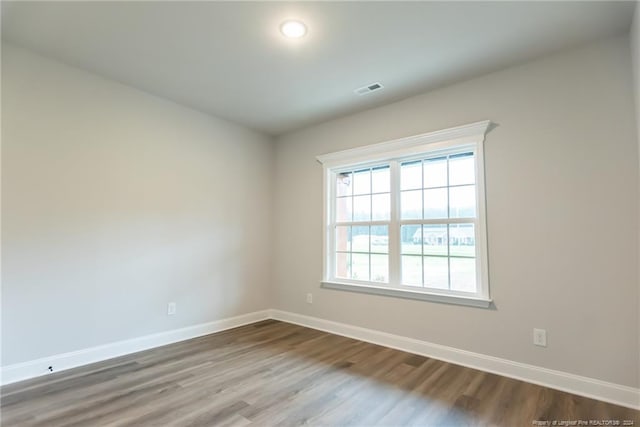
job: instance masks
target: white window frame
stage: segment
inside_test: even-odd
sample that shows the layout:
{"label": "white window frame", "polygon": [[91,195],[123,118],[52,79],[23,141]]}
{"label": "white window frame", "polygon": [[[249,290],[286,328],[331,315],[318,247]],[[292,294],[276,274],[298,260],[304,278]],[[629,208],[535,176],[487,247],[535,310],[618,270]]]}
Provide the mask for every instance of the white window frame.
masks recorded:
{"label": "white window frame", "polygon": [[[323,166],[323,227],[323,272],[322,287],[350,291],[487,308],[491,306],[489,283],[486,218],[484,157],[484,139],[492,123],[488,120],[457,127],[352,149],[321,155],[316,158]],[[405,161],[460,152],[461,150],[474,151],[476,163],[476,216],[475,221],[477,293],[469,293],[450,290],[438,290],[401,285],[400,272],[400,224],[415,223],[427,223],[431,220],[401,220],[399,213],[400,207],[398,194],[391,199],[391,221],[381,221],[389,224],[389,284],[338,278],[334,277],[335,249],[335,207],[337,174],[349,170],[389,164],[390,168],[392,194],[399,192],[400,163]],[[372,222],[363,222],[363,226]],[[444,223],[440,220],[432,222]]]}

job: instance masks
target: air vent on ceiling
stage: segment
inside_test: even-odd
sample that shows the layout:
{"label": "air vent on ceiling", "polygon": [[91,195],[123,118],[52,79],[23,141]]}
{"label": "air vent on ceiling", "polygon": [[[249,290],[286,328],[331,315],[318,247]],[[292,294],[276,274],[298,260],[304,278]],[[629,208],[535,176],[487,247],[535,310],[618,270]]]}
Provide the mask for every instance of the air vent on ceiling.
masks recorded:
{"label": "air vent on ceiling", "polygon": [[382,84],[381,84],[377,82],[376,83],[372,83],[363,87],[359,88],[353,91],[358,95],[362,95],[370,93],[376,91],[380,90],[383,88]]}

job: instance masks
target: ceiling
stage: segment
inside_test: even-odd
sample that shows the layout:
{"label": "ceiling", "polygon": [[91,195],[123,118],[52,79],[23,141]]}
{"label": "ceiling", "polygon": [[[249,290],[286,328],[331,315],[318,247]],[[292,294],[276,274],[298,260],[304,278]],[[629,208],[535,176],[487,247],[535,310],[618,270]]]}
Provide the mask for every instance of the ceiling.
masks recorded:
{"label": "ceiling", "polygon": [[[519,63],[562,49],[629,31],[635,2],[227,2],[12,2],[2,1],[2,39],[120,82],[271,135],[276,135],[309,125],[397,100],[447,84]],[[306,37],[296,40],[286,39],[279,34],[278,25],[287,18],[302,19],[310,29]],[[353,90],[374,82],[382,82],[383,89],[360,97]]]}

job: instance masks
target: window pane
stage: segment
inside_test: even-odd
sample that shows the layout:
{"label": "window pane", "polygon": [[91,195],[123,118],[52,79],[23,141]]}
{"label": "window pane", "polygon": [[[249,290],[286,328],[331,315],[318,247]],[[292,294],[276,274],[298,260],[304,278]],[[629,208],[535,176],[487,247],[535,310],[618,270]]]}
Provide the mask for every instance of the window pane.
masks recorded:
{"label": "window pane", "polygon": [[336,188],[337,192],[337,196],[347,196],[352,194],[352,180],[351,173],[338,173],[337,176]]}
{"label": "window pane", "polygon": [[336,251],[350,251],[351,243],[351,227],[345,226],[336,226]]}
{"label": "window pane", "polygon": [[429,159],[424,161],[424,188],[437,187],[442,187],[447,186],[447,157],[440,157],[442,158]]}
{"label": "window pane", "polygon": [[403,255],[402,258],[402,284],[406,285],[415,286],[422,286],[422,256]]}
{"label": "window pane", "polygon": [[352,274],[350,278],[360,280],[369,281],[369,254],[359,254],[353,253],[351,254],[352,260],[351,272]]}
{"label": "window pane", "polygon": [[466,292],[476,292],[476,262],[475,258],[450,258],[451,272],[451,289],[454,290]]}
{"label": "window pane", "polygon": [[340,197],[336,199],[336,221],[352,221],[352,197]]}
{"label": "window pane", "polygon": [[370,194],[365,196],[354,196],[354,206],[353,208],[354,212],[353,221],[371,221],[371,198]]}
{"label": "window pane", "polygon": [[336,277],[343,278],[351,278],[350,263],[350,253],[336,253]]}
{"label": "window pane", "polygon": [[386,193],[390,192],[390,169],[388,165],[383,167],[379,167],[372,170],[372,193]]}
{"label": "window pane", "polygon": [[405,225],[401,227],[401,254],[415,254],[422,255],[422,225]]}
{"label": "window pane", "polygon": [[423,237],[424,243],[424,255],[435,255],[448,256],[448,236],[447,225],[424,225]]}
{"label": "window pane", "polygon": [[401,192],[401,219],[418,219],[422,218],[422,190],[418,190],[414,191],[405,191]]}
{"label": "window pane", "polygon": [[389,282],[389,274],[388,255],[371,254],[371,281],[376,282]]}
{"label": "window pane", "polygon": [[413,189],[417,189],[422,188],[422,161],[412,161],[414,162],[401,163],[401,189],[404,190]]}
{"label": "window pane", "polygon": [[352,229],[352,252],[369,252],[370,234],[370,226],[353,226]]}
{"label": "window pane", "polygon": [[390,219],[390,194],[389,193],[385,194],[377,194],[372,196],[372,216],[373,220],[386,220]]}
{"label": "window pane", "polygon": [[371,252],[380,253],[388,253],[388,243],[389,239],[388,234],[388,226],[371,226]]}
{"label": "window pane", "polygon": [[353,187],[354,194],[367,194],[371,193],[371,173],[369,169],[365,170],[357,171],[353,173],[353,178],[354,182]]}
{"label": "window pane", "polygon": [[434,257],[424,256],[424,274],[425,286],[431,288],[444,289],[448,289],[448,257]]}
{"label": "window pane", "polygon": [[475,185],[468,185],[470,186],[452,187],[449,189],[450,195],[450,218],[472,218],[476,216],[476,200]]}
{"label": "window pane", "polygon": [[475,184],[475,159],[473,153],[464,153],[450,156],[449,165],[449,185],[451,186],[456,185]]}
{"label": "window pane", "polygon": [[447,198],[447,188],[442,188],[440,189],[434,189],[424,190],[424,215],[425,219],[443,218],[447,218],[448,211]]}
{"label": "window pane", "polygon": [[475,228],[473,224],[451,224],[449,227],[449,250],[450,256],[458,256],[475,257],[476,254],[475,249]]}

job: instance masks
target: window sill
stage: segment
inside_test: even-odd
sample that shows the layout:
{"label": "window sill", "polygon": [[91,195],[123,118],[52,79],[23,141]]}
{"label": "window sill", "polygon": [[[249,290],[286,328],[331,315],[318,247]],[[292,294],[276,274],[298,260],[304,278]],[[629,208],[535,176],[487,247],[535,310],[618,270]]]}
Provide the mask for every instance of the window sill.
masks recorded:
{"label": "window sill", "polygon": [[367,285],[359,285],[355,284],[330,281],[322,281],[320,285],[324,288],[337,290],[357,292],[378,295],[388,296],[400,298],[421,300],[449,304],[469,306],[481,308],[489,308],[492,304],[492,300],[479,297],[473,297],[443,294],[392,288]]}

